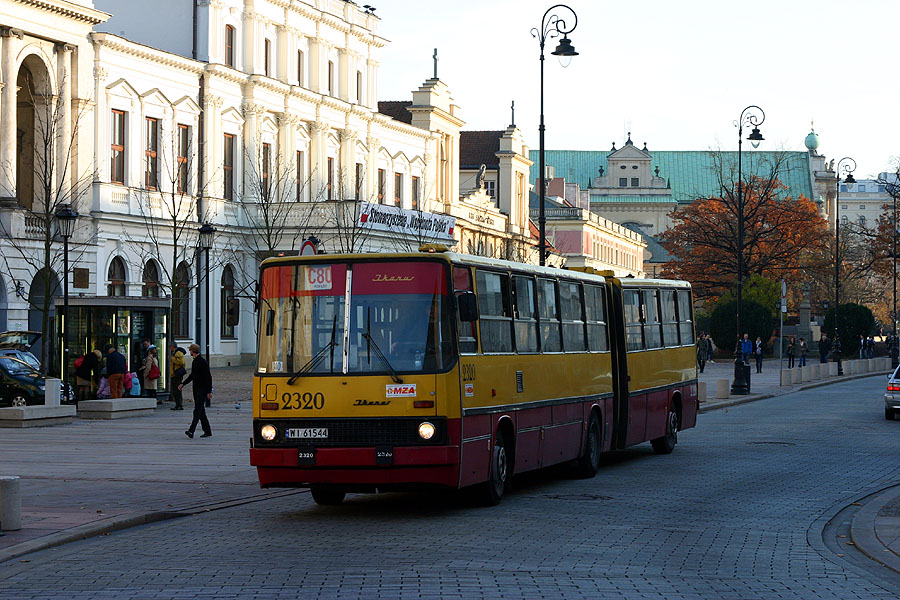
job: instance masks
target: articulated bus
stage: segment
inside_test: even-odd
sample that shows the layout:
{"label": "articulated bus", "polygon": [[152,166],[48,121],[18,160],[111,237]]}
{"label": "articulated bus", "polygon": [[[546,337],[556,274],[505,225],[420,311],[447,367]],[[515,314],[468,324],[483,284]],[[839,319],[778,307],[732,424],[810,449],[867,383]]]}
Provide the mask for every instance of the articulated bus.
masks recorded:
{"label": "articulated bus", "polygon": [[602,453],[650,441],[655,452],[663,454],[673,451],[679,431],[695,426],[698,406],[691,290],[687,282],[637,279],[522,264],[448,252],[444,247],[426,246],[418,253],[327,255],[266,259],[261,268],[258,364],[253,387],[253,427],[250,457],[262,487],[309,487],[317,504],[339,504],[348,492],[373,492],[427,486],[471,488],[487,504],[498,504],[513,475],[572,460],[583,477],[594,476]]}

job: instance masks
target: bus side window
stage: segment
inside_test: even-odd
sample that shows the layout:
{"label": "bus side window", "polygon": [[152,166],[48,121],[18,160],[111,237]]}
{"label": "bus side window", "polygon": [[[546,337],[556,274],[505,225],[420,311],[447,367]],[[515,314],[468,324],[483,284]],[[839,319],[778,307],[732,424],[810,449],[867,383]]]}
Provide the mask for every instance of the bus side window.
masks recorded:
{"label": "bus side window", "polygon": [[480,314],[482,351],[486,353],[511,353],[513,349],[511,332],[512,326],[511,303],[508,274],[504,274],[476,269],[477,296]]}
{"label": "bus side window", "polygon": [[640,295],[638,290],[623,290],[623,308],[626,331],[626,347],[628,351],[644,350]]}
{"label": "bus side window", "polygon": [[541,337],[541,352],[562,352],[562,347],[560,333],[560,327],[556,288],[556,281],[547,279],[538,279],[538,288],[539,317]]}
{"label": "bus side window", "polygon": [[661,317],[663,332],[663,345],[667,347],[672,347],[680,345],[676,307],[677,299],[675,290],[660,290]]}
{"label": "bus side window", "polygon": [[578,283],[565,281],[559,282],[561,316],[563,324],[563,344],[566,352],[585,352],[586,346],[581,287]]}
{"label": "bus side window", "polygon": [[266,314],[266,325],[265,336],[272,336],[274,333],[274,324],[275,310],[269,309]]}
{"label": "bus side window", "polygon": [[682,345],[689,345],[694,343],[694,325],[692,319],[692,312],[691,295],[690,290],[678,290],[677,294],[678,300],[678,315],[680,335],[680,340]]}
{"label": "bus side window", "polygon": [[607,331],[604,301],[603,288],[599,286],[589,285],[585,285],[584,289],[585,295],[585,303],[588,343],[588,347],[590,351],[608,351],[608,346]]}
{"label": "bus side window", "polygon": [[648,349],[662,348],[661,331],[661,325],[659,321],[658,298],[658,290],[654,289],[652,290],[643,290],[642,294],[644,302],[643,308],[644,312],[644,339]]}
{"label": "bus side window", "polygon": [[515,306],[514,317],[515,339],[517,351],[525,353],[538,351],[536,309],[536,298],[534,281],[531,277],[521,276],[513,276],[513,283]]}
{"label": "bus side window", "polygon": [[[476,321],[461,321],[457,310],[457,325],[459,348],[460,354],[473,354],[477,353]],[[473,292],[472,280],[470,270],[463,267],[453,267],[453,283],[455,293]],[[474,312],[477,316],[477,305]]]}

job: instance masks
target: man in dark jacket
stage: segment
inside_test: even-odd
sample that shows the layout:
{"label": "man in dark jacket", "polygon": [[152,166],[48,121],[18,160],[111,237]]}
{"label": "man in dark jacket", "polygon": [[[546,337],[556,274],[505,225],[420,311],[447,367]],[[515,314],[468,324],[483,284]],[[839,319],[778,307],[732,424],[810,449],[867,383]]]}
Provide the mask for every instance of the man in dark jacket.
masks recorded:
{"label": "man in dark jacket", "polygon": [[107,356],[106,368],[110,389],[110,398],[122,398],[124,376],[127,371],[127,362],[124,356],[111,343],[106,346]]}
{"label": "man in dark jacket", "polygon": [[190,427],[184,434],[193,439],[198,420],[204,432],[200,437],[212,437],[211,428],[205,410],[207,400],[211,400],[212,394],[212,382],[210,370],[207,362],[200,353],[200,346],[192,343],[189,347],[189,352],[193,360],[190,375],[178,387],[179,391],[188,383],[193,382],[193,388],[194,408],[192,421]]}

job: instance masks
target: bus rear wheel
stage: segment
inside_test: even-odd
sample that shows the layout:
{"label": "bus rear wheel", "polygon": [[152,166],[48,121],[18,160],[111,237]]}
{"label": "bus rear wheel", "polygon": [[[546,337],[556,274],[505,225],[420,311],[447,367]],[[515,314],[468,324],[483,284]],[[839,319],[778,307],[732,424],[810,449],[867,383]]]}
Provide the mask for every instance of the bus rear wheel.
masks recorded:
{"label": "bus rear wheel", "polygon": [[673,451],[677,443],[678,417],[673,407],[670,407],[667,421],[666,434],[662,437],[651,440],[651,444],[653,449],[656,454],[668,454]]}
{"label": "bus rear wheel", "polygon": [[485,506],[494,506],[500,503],[503,495],[509,485],[509,480],[511,476],[511,467],[505,437],[502,432],[498,431],[495,436],[491,458],[491,466],[489,480],[481,485],[480,499]]}
{"label": "bus rear wheel", "polygon": [[345,497],[346,493],[343,489],[339,488],[323,486],[312,486],[310,489],[313,500],[319,505],[326,506],[339,505]]}
{"label": "bus rear wheel", "polygon": [[601,445],[601,433],[599,420],[595,411],[591,416],[588,428],[585,452],[578,460],[577,469],[578,476],[585,478],[590,478],[594,477],[599,468],[600,463]]}

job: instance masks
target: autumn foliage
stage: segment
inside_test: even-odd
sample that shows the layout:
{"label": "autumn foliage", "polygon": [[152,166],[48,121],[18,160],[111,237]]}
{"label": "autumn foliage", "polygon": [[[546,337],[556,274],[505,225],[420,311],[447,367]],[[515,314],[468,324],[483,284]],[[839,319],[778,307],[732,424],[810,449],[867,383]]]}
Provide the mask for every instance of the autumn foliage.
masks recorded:
{"label": "autumn foliage", "polygon": [[[804,196],[795,199],[783,196],[787,188],[778,180],[776,171],[770,178],[746,177],[742,192],[744,227],[744,279],[754,272],[769,279],[802,280],[802,269],[824,256],[828,242],[827,225],[814,203]],[[735,183],[723,188],[722,197],[700,198],[670,214],[674,226],[661,235],[661,243],[673,257],[663,268],[664,276],[688,280],[693,284],[696,296],[714,300],[736,284],[738,269],[738,191]]]}

